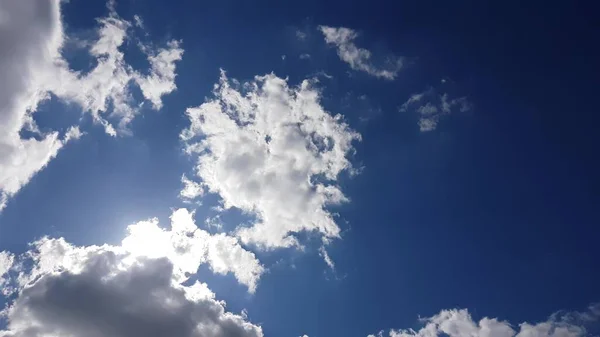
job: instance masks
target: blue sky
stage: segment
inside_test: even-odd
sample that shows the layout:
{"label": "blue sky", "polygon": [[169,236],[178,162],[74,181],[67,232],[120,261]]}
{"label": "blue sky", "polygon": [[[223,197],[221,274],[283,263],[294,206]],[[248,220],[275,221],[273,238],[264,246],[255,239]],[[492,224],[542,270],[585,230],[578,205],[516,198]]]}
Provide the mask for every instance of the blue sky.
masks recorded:
{"label": "blue sky", "polygon": [[111,1],[6,0],[0,3],[0,204],[0,286],[4,295],[0,336],[120,336],[386,336],[395,337],[540,336],[573,337],[597,335],[600,316],[598,277],[599,175],[596,90],[599,84],[598,26],[592,19],[597,5],[584,3],[437,1],[349,1],[259,2],[227,1],[200,3],[127,0]]}

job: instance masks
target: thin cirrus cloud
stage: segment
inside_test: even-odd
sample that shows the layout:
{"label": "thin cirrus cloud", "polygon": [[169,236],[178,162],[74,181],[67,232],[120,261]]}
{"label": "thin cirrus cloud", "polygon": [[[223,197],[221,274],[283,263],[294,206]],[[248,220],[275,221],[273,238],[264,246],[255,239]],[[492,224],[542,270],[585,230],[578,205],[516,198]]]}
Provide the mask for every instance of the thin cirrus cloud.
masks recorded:
{"label": "thin cirrus cloud", "polygon": [[452,98],[448,93],[439,93],[439,91],[433,88],[431,88],[422,92],[411,95],[407,101],[402,104],[398,109],[402,112],[414,112],[419,116],[418,125],[421,132],[428,132],[436,129],[441,119],[448,115],[457,111],[464,112],[468,111],[472,109],[472,104],[467,97]]}
{"label": "thin cirrus cloud", "polygon": [[359,47],[355,44],[355,40],[359,35],[356,31],[345,27],[338,27],[320,26],[318,27],[324,36],[326,43],[336,47],[337,53],[341,60],[345,62],[353,69],[358,71],[362,71],[372,76],[388,80],[394,80],[403,66],[403,59],[398,57],[390,56],[385,64],[378,66],[373,63],[371,51]]}
{"label": "thin cirrus cloud", "polygon": [[347,126],[340,115],[330,115],[320,104],[320,92],[314,86],[314,81],[306,80],[296,87],[291,87],[286,80],[271,74],[256,77],[253,81],[241,85],[236,81],[231,81],[222,70],[220,79],[215,88],[213,96],[200,106],[186,109],[191,125],[180,134],[188,153],[197,159],[195,170],[197,178],[208,191],[219,195],[225,209],[234,207],[254,216],[256,220],[248,227],[238,227],[234,233],[245,244],[252,244],[263,249],[301,246],[295,235],[302,232],[310,232],[320,235],[325,245],[332,239],[339,237],[340,229],[334,220],[334,216],[326,207],[348,201],[338,184],[339,173],[353,170],[348,157],[353,150],[352,142],[360,139],[360,135]]}
{"label": "thin cirrus cloud", "polygon": [[460,309],[443,310],[431,317],[419,319],[425,325],[417,330],[412,329],[390,330],[386,334],[383,330],[376,335],[371,335],[367,337],[382,337],[386,335],[393,337],[436,337],[440,336],[459,337],[581,337],[589,335],[588,326],[592,325],[600,319],[600,302],[590,306],[585,312],[561,312],[553,314],[545,321],[533,324],[526,322],[516,325],[494,318],[484,317],[477,322],[466,309]]}
{"label": "thin cirrus cloud", "polygon": [[235,238],[223,234],[211,235],[195,226],[192,213],[180,208],[172,213],[170,230],[160,228],[156,219],[139,222],[128,227],[128,234],[119,246],[75,246],[62,239],[43,238],[31,244],[31,250],[17,256],[4,252],[0,253],[0,278],[3,292],[11,302],[4,312],[6,331],[0,331],[0,336],[72,336],[89,335],[92,330],[94,336],[189,336],[258,337],[263,335],[261,327],[247,321],[247,315],[227,312],[223,301],[216,300],[215,295],[203,282],[189,282],[189,276],[195,274],[200,264],[207,263],[215,273],[231,273],[252,292],[260,275],[264,270],[252,253],[242,249]]}
{"label": "thin cirrus cloud", "polygon": [[[66,2],[58,0],[12,0],[0,2],[0,44],[0,85],[3,89],[0,93],[0,210],[4,208],[9,198],[17,193],[33,176],[50,162],[64,145],[82,134],[75,125],[62,135],[56,130],[41,132],[37,127],[34,116],[39,104],[53,96],[65,102],[73,103],[83,111],[91,113],[95,122],[102,124],[109,135],[127,134],[129,124],[139,112],[140,102],[135,102],[129,90],[131,83],[139,86],[145,100],[149,101],[154,109],[160,109],[162,105],[161,97],[175,90],[175,63],[182,58],[183,52],[178,41],[170,41],[165,48],[153,49],[146,45],[142,48],[150,64],[150,70],[142,72],[136,71],[124,61],[124,55],[120,48],[128,37],[131,23],[119,17],[114,10],[114,2],[108,2],[109,16],[99,19],[98,39],[90,42],[89,54],[98,64],[87,73],[71,70],[62,53],[65,40],[61,12],[61,7]],[[33,132],[37,137],[24,138],[21,134],[22,129]],[[109,120],[117,122],[116,129]]]}

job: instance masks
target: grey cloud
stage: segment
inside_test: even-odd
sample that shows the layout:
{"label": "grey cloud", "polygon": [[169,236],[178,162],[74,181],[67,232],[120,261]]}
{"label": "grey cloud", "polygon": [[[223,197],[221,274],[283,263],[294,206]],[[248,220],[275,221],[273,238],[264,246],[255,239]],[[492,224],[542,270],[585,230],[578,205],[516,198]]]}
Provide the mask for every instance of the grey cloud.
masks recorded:
{"label": "grey cloud", "polygon": [[173,265],[167,258],[153,259],[139,258],[125,269],[127,255],[110,250],[96,250],[88,252],[88,259],[82,262],[83,268],[79,271],[66,270],[43,275],[31,285],[23,289],[7,313],[8,331],[0,332],[0,336],[23,337],[62,336],[117,337],[165,337],[169,336],[188,337],[210,336],[229,337],[262,337],[262,328],[247,322],[242,316],[226,312],[223,303],[215,300],[208,289],[198,296],[189,295],[193,288],[173,284]]}

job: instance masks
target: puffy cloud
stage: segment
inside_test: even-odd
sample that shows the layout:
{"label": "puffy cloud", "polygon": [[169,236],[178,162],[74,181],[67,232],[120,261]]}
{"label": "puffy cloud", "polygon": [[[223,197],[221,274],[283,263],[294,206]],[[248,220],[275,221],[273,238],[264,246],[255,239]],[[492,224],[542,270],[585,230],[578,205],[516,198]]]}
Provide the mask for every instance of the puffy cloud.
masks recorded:
{"label": "puffy cloud", "polygon": [[[52,65],[52,60],[56,57],[63,42],[59,3],[58,1],[11,0],[0,2],[0,88],[0,160],[0,211],[4,208],[9,197],[13,195],[55,156],[61,147],[66,143],[66,139],[61,139],[58,132],[39,133],[31,115],[40,100],[44,98],[44,93],[39,90],[39,74],[47,67]],[[20,133],[23,128],[37,133],[37,138],[22,139]]]}
{"label": "puffy cloud", "polygon": [[465,112],[471,109],[472,105],[466,97],[450,98],[448,93],[439,94],[436,89],[431,88],[423,92],[411,95],[407,101],[400,106],[399,111],[404,112],[411,111],[416,112],[419,116],[418,126],[422,132],[432,131],[436,129],[441,118],[456,111]]}
{"label": "puffy cloud", "polygon": [[[147,56],[150,65],[149,74],[144,74],[135,70],[125,62],[125,54],[120,49],[128,38],[129,29],[132,25],[129,21],[122,19],[112,8],[108,17],[99,19],[100,27],[98,31],[98,40],[93,43],[90,48],[90,53],[97,61],[97,66],[87,73],[76,72],[69,69],[64,61],[60,62],[60,66],[49,73],[45,88],[66,101],[77,103],[82,109],[91,113],[95,120],[103,125],[107,133],[114,136],[118,133],[128,133],[128,125],[139,112],[140,103],[134,101],[130,91],[130,85],[137,84],[140,88],[144,98],[150,102],[155,110],[162,108],[162,96],[175,90],[176,62],[182,59],[183,51],[178,41],[170,41],[165,48],[154,50],[148,46],[140,44],[142,50]],[[109,122],[108,118],[117,120],[118,125],[117,129]],[[112,104],[112,112],[108,109]]]}
{"label": "puffy cloud", "polygon": [[403,58],[390,57],[384,67],[378,67],[372,64],[372,53],[366,49],[357,47],[354,41],[358,36],[357,32],[351,29],[343,27],[339,27],[319,26],[319,30],[323,33],[326,43],[337,46],[337,53],[341,60],[349,64],[352,69],[365,72],[373,76],[389,80],[394,80],[397,76],[403,65]]}
{"label": "puffy cloud", "polygon": [[185,175],[182,175],[181,182],[183,183],[183,187],[180,193],[180,198],[186,201],[192,200],[196,198],[204,195],[204,187],[200,184],[187,178]]}
{"label": "puffy cloud", "polygon": [[186,152],[197,157],[196,173],[208,191],[220,195],[225,209],[234,207],[257,217],[250,227],[237,227],[236,234],[245,244],[251,243],[265,249],[298,246],[298,242],[294,234],[308,230],[325,238],[338,238],[340,230],[326,206],[348,201],[337,184],[339,173],[352,168],[347,156],[353,149],[352,142],[361,136],[347,126],[340,115],[330,115],[320,104],[320,92],[313,87],[314,81],[306,80],[296,87],[290,87],[286,80],[271,74],[257,77],[252,81],[241,85],[236,81],[230,81],[222,70],[219,83],[215,85],[214,96],[198,107],[186,109],[191,125],[181,133],[181,137],[186,143]]}
{"label": "puffy cloud", "polygon": [[246,250],[241,246],[236,238],[221,234],[212,235],[206,231],[199,229],[195,224],[192,213],[184,209],[178,209],[171,215],[171,230],[166,230],[158,226],[158,219],[153,219],[137,223],[128,227],[128,236],[122,241],[122,247],[133,255],[155,258],[166,257],[173,262],[174,269],[173,274],[180,281],[186,280],[188,275],[196,273],[200,264],[207,263],[213,272],[221,274],[232,273],[240,283],[246,285],[250,292],[254,292],[264,269],[252,252]]}
{"label": "puffy cloud", "polygon": [[[180,47],[180,42],[176,41],[170,41],[167,48],[161,48],[155,55],[150,49],[148,59],[151,66],[150,74],[146,76],[141,75],[138,73],[134,73],[134,78],[140,87],[145,98],[151,101],[154,108],[158,110],[162,108],[162,96],[166,94],[170,93],[176,89],[175,81],[176,73],[176,62],[182,59],[183,51]],[[148,50],[148,48],[143,49]]]}
{"label": "puffy cloud", "polygon": [[[422,328],[416,331],[412,329],[404,330],[389,330],[389,337],[436,337],[440,336],[459,337],[581,337],[587,335],[585,326],[589,323],[600,319],[600,304],[591,305],[587,312],[558,313],[551,316],[547,321],[534,324],[524,322],[515,326],[506,321],[485,317],[478,321],[474,320],[469,312],[465,309],[442,310],[438,314],[428,318],[420,319],[425,324]],[[383,331],[376,336],[384,336]]]}
{"label": "puffy cloud", "polygon": [[[221,274],[231,273],[242,284],[248,287],[249,292],[254,292],[264,269],[253,253],[244,249],[236,238],[221,234],[212,235],[196,226],[192,213],[184,209],[178,209],[171,214],[171,229],[160,228],[157,218],[143,221],[128,226],[127,233],[120,246],[84,247],[76,247],[62,239],[42,238],[31,245],[35,248],[23,255],[35,262],[27,273],[21,272],[15,284],[6,284],[16,290],[22,288],[44,275],[65,269],[75,272],[80,271],[83,267],[81,263],[86,260],[90,253],[102,250],[123,254],[123,263],[133,263],[141,258],[157,259],[164,258],[168,259],[172,265],[171,275],[175,283],[181,284],[187,281],[190,275],[195,274],[201,264],[208,264],[213,272]],[[14,257],[4,251],[0,256],[0,268],[4,265],[7,272],[11,265],[15,270],[19,270],[24,257],[14,263]],[[0,269],[1,275],[7,273]]]}
{"label": "puffy cloud", "polygon": [[7,324],[5,331],[0,331],[0,336],[13,337],[79,336],[110,337],[114,336],[128,337],[143,336],[192,336],[254,337],[263,335],[260,327],[249,322],[244,317],[226,311],[224,302],[216,300],[214,295],[205,284],[197,282],[189,286],[175,282],[175,265],[167,258],[132,257],[130,253],[115,247],[105,246],[75,247],[62,240],[44,239],[34,244],[33,249],[23,259],[21,267],[32,264],[35,277],[29,275],[27,285],[19,288],[17,296],[4,313]]}
{"label": "puffy cloud", "polygon": [[[5,206],[8,199],[15,194],[39,171],[48,163],[69,140],[78,138],[81,134],[77,129],[70,129],[63,137],[56,131],[41,133],[35,123],[34,116],[38,105],[52,94],[65,101],[75,103],[93,115],[95,120],[103,124],[108,133],[116,135],[117,131],[103,115],[116,120],[119,125],[118,131],[126,133],[126,127],[138,112],[138,104],[133,101],[129,89],[130,83],[137,83],[142,90],[144,97],[152,103],[155,109],[161,107],[160,97],[174,90],[175,64],[181,57],[183,51],[177,42],[171,42],[166,49],[160,49],[157,53],[145,47],[151,66],[150,73],[144,76],[125,63],[123,54],[119,49],[126,39],[129,22],[120,18],[114,11],[114,3],[109,2],[110,16],[99,20],[98,40],[91,43],[90,54],[98,63],[90,72],[84,73],[71,70],[62,55],[62,49],[65,38],[62,25],[61,4],[66,2],[58,0],[8,0],[0,2],[0,98],[0,210]],[[36,137],[23,137],[21,133],[24,129],[32,132]]]}
{"label": "puffy cloud", "polygon": [[192,214],[183,208],[172,212],[170,229],[160,228],[156,219],[139,222],[128,227],[128,234],[119,246],[75,246],[63,239],[43,238],[31,244],[31,250],[18,256],[5,252],[0,252],[0,285],[9,302],[3,314],[7,324],[5,331],[0,331],[0,336],[22,337],[73,336],[89,335],[98,337],[119,336],[127,337],[146,336],[190,336],[257,337],[263,335],[260,326],[249,323],[246,314],[237,315],[225,310],[225,303],[215,299],[215,294],[202,282],[189,283],[189,276],[195,274],[200,264],[207,263],[214,272],[222,274],[231,273],[252,292],[264,270],[252,253],[243,249],[235,238],[224,234],[212,235],[196,227]]}

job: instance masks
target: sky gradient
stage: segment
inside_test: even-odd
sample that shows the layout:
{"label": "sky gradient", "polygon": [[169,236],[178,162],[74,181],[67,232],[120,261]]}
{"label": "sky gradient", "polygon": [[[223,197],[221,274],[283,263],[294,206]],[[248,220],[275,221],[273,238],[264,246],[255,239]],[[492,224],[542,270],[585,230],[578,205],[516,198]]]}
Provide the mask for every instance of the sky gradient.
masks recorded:
{"label": "sky gradient", "polygon": [[253,336],[528,337],[597,337],[600,314],[598,279],[600,204],[596,90],[600,84],[599,28],[592,15],[600,8],[592,2],[564,2],[389,1],[217,2],[7,0],[0,2],[0,282],[3,310],[0,319],[0,336]]}

